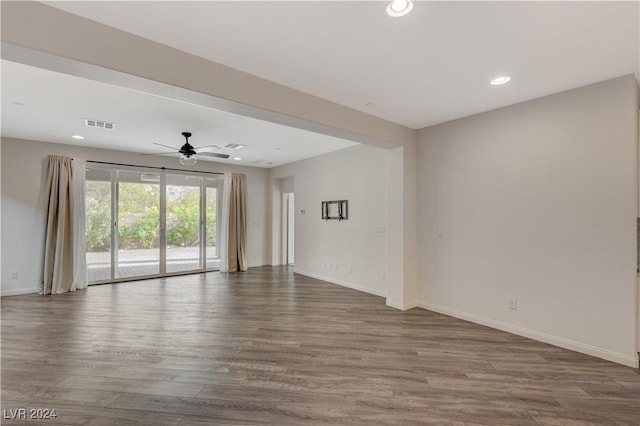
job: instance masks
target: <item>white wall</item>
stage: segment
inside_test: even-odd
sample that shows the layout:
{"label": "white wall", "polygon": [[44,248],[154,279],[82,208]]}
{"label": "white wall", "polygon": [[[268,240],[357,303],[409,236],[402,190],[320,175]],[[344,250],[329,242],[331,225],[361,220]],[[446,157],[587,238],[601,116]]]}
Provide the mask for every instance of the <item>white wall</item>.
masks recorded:
{"label": "white wall", "polygon": [[[0,244],[0,283],[2,282],[1,279],[3,271],[2,268],[2,261],[1,263],[2,256],[1,251],[2,244]],[[1,240],[2,233],[1,229],[2,229],[1,223],[2,225],[1,202],[0,204],[0,238]],[[1,168],[2,159],[1,161],[2,155],[1,156],[2,151],[2,140],[0,137],[0,166]],[[1,171],[0,174],[0,199],[1,197],[1,186],[2,188],[1,181]],[[0,296],[2,287],[0,284]]]}
{"label": "white wall", "polygon": [[[283,179],[292,177],[295,190],[295,272],[307,275],[359,290],[386,297],[387,285],[385,278],[387,272],[386,257],[387,185],[386,164],[388,151],[363,145],[353,147],[271,169],[271,177],[274,188],[282,188]],[[344,221],[331,220],[327,221],[321,219],[321,201],[348,199],[349,219]],[[274,191],[275,199],[272,203],[274,223],[278,224],[281,211],[278,191]],[[274,229],[273,234],[281,233],[280,229]]]}
{"label": "white wall", "polygon": [[417,230],[418,226],[417,203],[417,172],[418,168],[417,153],[417,145],[406,145],[388,151],[387,160],[387,198],[388,202],[387,213],[388,217],[386,230],[388,238],[387,245],[387,305],[402,310],[407,310],[418,306],[417,290]]}
{"label": "white wall", "polygon": [[[418,143],[419,290],[420,306],[636,367],[636,250],[635,225],[637,210],[637,86],[633,76],[627,76],[420,130]],[[508,298],[518,299],[517,311],[508,309]]]}
{"label": "white wall", "polygon": [[[44,208],[44,195],[42,191],[46,174],[47,162],[47,155],[52,154],[63,155],[90,160],[114,162],[131,164],[180,168],[176,158],[166,157],[143,156],[139,154],[41,142],[3,138],[1,146],[1,227],[3,231],[1,237],[1,273],[2,295],[28,293],[36,291],[39,278],[39,263],[42,257],[44,234],[43,216]],[[269,169],[233,166],[220,163],[202,161],[195,165],[187,168],[193,170],[224,172],[241,172],[247,175],[248,204],[247,208],[248,244],[247,250],[248,262],[250,267],[268,264],[270,257],[269,230],[270,216],[268,195]],[[19,279],[10,279],[12,271],[18,272]]]}

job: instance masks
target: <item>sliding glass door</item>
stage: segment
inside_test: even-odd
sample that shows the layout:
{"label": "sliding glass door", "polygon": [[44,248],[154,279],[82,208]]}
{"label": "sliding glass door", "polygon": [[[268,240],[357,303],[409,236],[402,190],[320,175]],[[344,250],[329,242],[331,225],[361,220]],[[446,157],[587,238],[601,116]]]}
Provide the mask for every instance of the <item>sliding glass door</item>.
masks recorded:
{"label": "sliding glass door", "polygon": [[145,170],[119,169],[89,165],[86,176],[86,205],[87,261],[90,283],[98,283],[218,269],[220,263],[216,241],[218,226],[217,218],[220,207],[217,194],[223,182],[219,178],[193,174],[161,171],[151,173]]}
{"label": "sliding glass door", "polygon": [[167,175],[166,198],[166,271],[170,273],[202,269],[203,265],[202,251],[203,239],[203,232],[201,208],[202,200],[202,177],[179,175]]}
{"label": "sliding glass door", "polygon": [[88,168],[86,172],[86,198],[85,202],[86,222],[86,258],[88,269],[88,282],[100,282],[107,281],[112,279],[112,191],[112,179],[111,170]]}
{"label": "sliding glass door", "polygon": [[116,173],[117,179],[116,206],[117,210],[115,226],[117,230],[115,278],[128,278],[142,276],[158,275],[160,271],[160,175],[119,170]]}

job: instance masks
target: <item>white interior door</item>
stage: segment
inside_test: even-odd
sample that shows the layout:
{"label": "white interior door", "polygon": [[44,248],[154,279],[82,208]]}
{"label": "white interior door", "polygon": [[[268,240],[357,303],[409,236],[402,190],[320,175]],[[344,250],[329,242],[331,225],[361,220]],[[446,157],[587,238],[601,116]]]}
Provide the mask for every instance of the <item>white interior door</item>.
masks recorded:
{"label": "white interior door", "polygon": [[295,200],[294,193],[287,193],[287,225],[286,232],[287,250],[286,254],[287,264],[292,265],[294,264],[294,251],[295,212]]}

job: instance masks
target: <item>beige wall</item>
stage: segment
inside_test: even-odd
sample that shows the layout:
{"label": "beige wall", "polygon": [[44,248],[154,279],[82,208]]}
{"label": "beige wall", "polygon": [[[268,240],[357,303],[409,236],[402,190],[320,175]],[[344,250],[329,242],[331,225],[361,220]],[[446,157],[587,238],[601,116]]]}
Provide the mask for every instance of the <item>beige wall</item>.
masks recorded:
{"label": "beige wall", "polygon": [[[387,238],[386,231],[388,210],[386,182],[387,178],[387,160],[388,150],[360,145],[271,169],[272,185],[282,188],[281,194],[293,187],[295,195],[295,272],[385,297],[387,296]],[[327,221],[321,219],[321,201],[348,199],[349,219],[344,221],[331,220]],[[282,208],[272,209],[273,235],[282,234],[281,225]],[[278,208],[280,192],[275,192],[273,206]],[[275,263],[284,263],[282,256],[276,256]],[[275,244],[276,249],[282,244]]]}
{"label": "beige wall", "polygon": [[[637,84],[633,76],[627,76],[420,130],[418,147],[419,229],[419,295],[421,306],[630,365],[637,365],[636,341],[636,248],[635,227],[638,197],[637,162]],[[508,309],[509,297],[518,299],[518,310]]]}
{"label": "beige wall", "polygon": [[[36,292],[43,249],[44,222],[44,196],[43,189],[46,173],[47,162],[46,157],[51,154],[63,155],[91,160],[174,168],[180,168],[176,158],[170,157],[143,156],[133,153],[90,148],[42,142],[2,138],[1,149],[1,218],[2,222],[1,249],[3,255],[1,259],[1,279],[3,295]],[[241,172],[247,175],[248,198],[247,213],[248,239],[247,256],[250,267],[268,264],[270,257],[269,232],[270,215],[267,194],[269,169],[233,166],[220,163],[201,161],[188,169],[193,170],[224,172]],[[11,279],[10,273],[18,271],[19,279]]]}

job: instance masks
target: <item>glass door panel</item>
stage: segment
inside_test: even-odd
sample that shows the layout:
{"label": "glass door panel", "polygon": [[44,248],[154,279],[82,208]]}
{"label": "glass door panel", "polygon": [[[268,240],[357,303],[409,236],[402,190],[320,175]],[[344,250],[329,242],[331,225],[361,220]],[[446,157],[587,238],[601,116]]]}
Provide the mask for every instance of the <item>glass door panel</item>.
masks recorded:
{"label": "glass door panel", "polygon": [[219,210],[217,194],[221,180],[214,178],[206,178],[206,201],[205,205],[206,227],[206,265],[207,269],[219,269],[220,261],[217,243],[218,227],[218,214]]}
{"label": "glass door panel", "polygon": [[111,171],[106,169],[93,169],[89,168],[86,172],[85,204],[86,220],[85,226],[86,230],[86,258],[89,282],[109,281],[112,277],[111,266],[111,240],[112,208]]}
{"label": "glass door panel", "polygon": [[115,278],[121,278],[152,275],[160,274],[160,175],[139,172],[119,170],[117,174],[117,246],[116,271]]}
{"label": "glass door panel", "polygon": [[167,175],[166,182],[166,272],[170,273],[197,270],[203,268],[201,244],[202,239],[201,224],[201,199],[202,177],[183,175]]}

